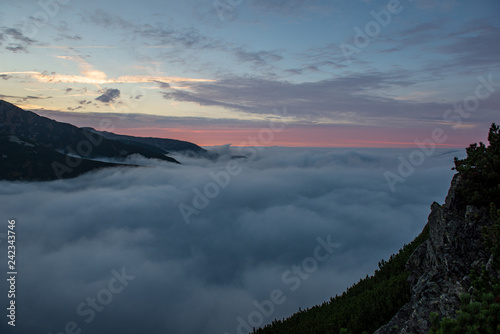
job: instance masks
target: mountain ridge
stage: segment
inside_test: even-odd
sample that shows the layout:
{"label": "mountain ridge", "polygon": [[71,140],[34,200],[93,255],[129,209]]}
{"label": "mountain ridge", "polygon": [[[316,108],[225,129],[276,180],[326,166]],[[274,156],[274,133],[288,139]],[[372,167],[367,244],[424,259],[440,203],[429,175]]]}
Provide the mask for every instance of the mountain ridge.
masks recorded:
{"label": "mountain ridge", "polygon": [[[147,158],[156,159],[179,164],[177,160],[169,156],[162,150],[150,148],[145,145],[123,142],[107,138],[95,132],[66,123],[59,122],[30,111],[24,110],[4,100],[0,100],[0,179],[15,181],[43,181],[75,177],[87,172],[101,168],[121,166],[135,166],[125,163],[126,158],[133,154],[139,154]],[[108,162],[96,161],[103,158],[110,159],[117,162]]]}
{"label": "mountain ridge", "polygon": [[194,157],[201,157],[215,160],[218,158],[218,154],[209,151],[193,143],[175,139],[151,137],[141,137],[126,135],[121,135],[106,131],[99,131],[90,127],[84,127],[85,130],[99,134],[108,139],[115,140],[128,144],[131,144],[146,147],[152,150],[158,150],[164,154],[173,153],[182,153],[182,154]]}

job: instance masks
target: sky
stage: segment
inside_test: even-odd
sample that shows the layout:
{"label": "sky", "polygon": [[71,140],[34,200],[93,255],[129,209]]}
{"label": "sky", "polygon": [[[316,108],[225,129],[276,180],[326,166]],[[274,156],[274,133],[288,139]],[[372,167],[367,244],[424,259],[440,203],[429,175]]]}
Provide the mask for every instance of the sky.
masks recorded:
{"label": "sky", "polygon": [[500,21],[500,3],[495,0],[462,1],[458,0],[345,1],[337,0],[214,0],[180,1],[158,0],[129,1],[123,0],[89,1],[69,0],[3,0],[0,5],[0,97],[21,107],[60,121],[102,129],[102,119],[112,120],[114,132],[124,134],[182,139],[205,146],[229,144],[246,146],[278,121],[287,127],[270,140],[257,140],[260,146],[362,147],[413,147],[416,141],[432,138],[434,129],[445,130],[447,139],[435,144],[441,147],[462,147],[481,140],[492,122],[497,122],[500,98]]}
{"label": "sky", "polygon": [[[176,156],[183,165],[134,157],[129,158],[131,163],[150,166],[138,168],[112,168],[86,174],[74,179],[48,182],[0,182],[0,219],[4,222],[0,231],[0,248],[6,249],[7,220],[16,220],[16,327],[9,326],[3,313],[0,325],[1,333],[119,333],[232,334],[245,333],[246,323],[259,327],[330,299],[375,270],[379,261],[385,259],[415,238],[426,224],[432,202],[444,203],[453,173],[453,157],[464,157],[464,149],[437,149],[391,190],[383,175],[388,171],[397,172],[401,156],[409,157],[415,149],[360,148],[293,148],[273,147],[261,148],[246,160],[235,160],[228,157],[240,153],[238,148],[226,146],[217,148],[222,157],[217,161]],[[4,313],[7,303],[7,293],[1,293],[0,302]],[[7,280],[1,279],[0,291],[8,291]],[[7,261],[1,261],[0,270],[5,273]],[[255,148],[247,147],[242,151],[249,154]]]}

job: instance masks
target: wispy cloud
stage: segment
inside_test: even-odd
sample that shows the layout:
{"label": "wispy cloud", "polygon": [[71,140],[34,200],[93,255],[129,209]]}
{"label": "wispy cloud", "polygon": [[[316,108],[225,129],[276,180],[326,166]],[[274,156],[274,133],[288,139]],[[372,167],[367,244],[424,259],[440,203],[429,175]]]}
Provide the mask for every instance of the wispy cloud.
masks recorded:
{"label": "wispy cloud", "polygon": [[162,94],[165,99],[194,102],[203,105],[209,105],[235,109],[251,113],[264,114],[269,113],[275,105],[284,105],[293,106],[289,112],[299,118],[321,123],[345,121],[361,124],[382,124],[391,119],[395,121],[400,118],[406,122],[408,118],[414,118],[415,122],[422,121],[428,122],[440,118],[447,105],[438,103],[431,103],[377,96],[373,95],[372,91],[386,90],[392,87],[412,86],[414,82],[402,73],[372,73],[361,75],[353,75],[334,79],[315,82],[295,83],[257,78],[239,78],[224,79],[211,83],[193,83],[189,92],[175,90]]}
{"label": "wispy cloud", "polygon": [[17,53],[18,52],[28,52],[28,47],[37,42],[37,41],[24,35],[20,29],[15,28],[11,28],[2,26],[0,29],[0,46],[4,45],[6,50]]}
{"label": "wispy cloud", "polygon": [[[140,24],[123,18],[117,15],[112,15],[100,9],[90,13],[81,14],[82,21],[110,29],[116,29],[128,35],[128,38],[135,39],[140,38],[142,42],[143,46],[154,47],[166,47],[178,46],[186,48],[205,49],[216,49],[221,47],[222,41],[215,39],[204,34],[194,27],[184,28],[175,28],[159,22],[155,24]],[[148,42],[152,44],[149,45],[145,44]]]}
{"label": "wispy cloud", "polygon": [[31,75],[36,81],[47,83],[76,83],[99,84],[135,83],[153,83],[160,81],[169,83],[184,82],[214,82],[217,80],[209,79],[203,79],[179,77],[158,76],[138,75],[130,75],[120,76],[116,78],[108,78],[104,72],[100,71],[89,71],[82,75],[51,74],[38,72]]}
{"label": "wispy cloud", "polygon": [[241,48],[237,48],[233,51],[238,60],[245,62],[250,62],[256,66],[265,66],[269,64],[269,63],[273,63],[282,60],[283,58],[282,56],[274,52],[266,51],[250,52],[245,50]]}

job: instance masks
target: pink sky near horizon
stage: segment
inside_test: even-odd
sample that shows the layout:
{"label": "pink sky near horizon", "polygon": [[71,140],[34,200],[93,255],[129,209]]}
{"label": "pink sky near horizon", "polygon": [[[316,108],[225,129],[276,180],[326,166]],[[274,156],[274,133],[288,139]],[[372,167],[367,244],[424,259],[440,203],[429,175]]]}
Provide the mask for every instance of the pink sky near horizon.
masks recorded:
{"label": "pink sky near horizon", "polygon": [[[369,125],[318,125],[276,124],[277,129],[273,131],[267,123],[259,127],[251,124],[213,125],[169,125],[161,126],[150,123],[146,125],[126,119],[120,120],[118,116],[110,118],[111,122],[110,128],[101,128],[99,124],[103,117],[97,114],[93,115],[73,113],[53,113],[41,110],[33,110],[39,115],[81,127],[92,127],[98,130],[109,131],[118,134],[143,137],[152,137],[176,139],[191,142],[201,146],[214,146],[230,144],[234,146],[273,146],[296,147],[337,147],[410,148],[417,147],[416,142],[426,142],[433,141],[436,147],[447,148],[464,148],[475,142],[487,142],[488,127],[479,126],[471,132],[469,128],[453,128],[448,123],[437,126],[433,124],[423,125],[407,128],[394,128]],[[435,128],[441,128],[446,139],[441,144],[432,139],[432,133]]]}
{"label": "pink sky near horizon", "polygon": [[427,131],[412,129],[386,129],[375,127],[367,127],[353,126],[349,128],[337,126],[329,126],[315,127],[309,126],[301,127],[293,126],[278,132],[273,132],[268,128],[256,128],[252,127],[235,129],[228,127],[218,127],[207,130],[199,128],[156,128],[152,127],[142,128],[117,128],[113,132],[119,134],[143,137],[153,137],[177,139],[195,143],[200,146],[214,146],[228,144],[235,146],[274,146],[297,147],[339,147],[408,148],[417,147],[417,143],[432,142],[438,147],[463,148],[474,142],[486,141],[486,138],[476,138],[473,133],[465,132],[457,136],[457,131],[450,127],[443,127],[444,135],[448,137],[444,142],[438,143],[432,140],[432,127]]}

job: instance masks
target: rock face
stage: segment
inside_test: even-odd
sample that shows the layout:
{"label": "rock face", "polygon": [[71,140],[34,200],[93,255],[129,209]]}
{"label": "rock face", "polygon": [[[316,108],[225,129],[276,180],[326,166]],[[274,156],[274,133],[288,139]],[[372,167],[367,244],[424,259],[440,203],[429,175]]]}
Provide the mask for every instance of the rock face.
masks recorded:
{"label": "rock face", "polygon": [[411,274],[409,280],[412,290],[411,300],[393,317],[389,323],[377,330],[375,334],[398,333],[411,333],[415,334],[428,333],[430,328],[430,313],[435,312],[443,316],[454,318],[460,307],[459,297],[461,293],[468,292],[471,287],[470,270],[475,269],[478,273],[491,259],[491,253],[484,247],[481,229],[485,226],[494,224],[486,210],[467,205],[459,195],[457,190],[461,185],[461,179],[457,174],[453,179],[444,206],[434,202],[431,206],[431,212],[428,219],[429,239],[415,250],[406,265]]}

